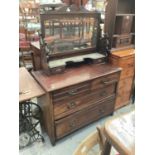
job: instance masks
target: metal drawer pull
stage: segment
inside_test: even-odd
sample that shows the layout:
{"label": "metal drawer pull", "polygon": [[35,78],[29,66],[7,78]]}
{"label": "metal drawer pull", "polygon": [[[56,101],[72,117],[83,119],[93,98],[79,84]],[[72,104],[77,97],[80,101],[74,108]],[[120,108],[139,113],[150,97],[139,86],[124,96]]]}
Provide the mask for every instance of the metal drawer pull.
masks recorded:
{"label": "metal drawer pull", "polygon": [[99,109],[99,113],[102,114],[104,113],[104,110],[103,109]]}
{"label": "metal drawer pull", "polygon": [[134,64],[129,64],[126,66],[130,67],[134,67]]}
{"label": "metal drawer pull", "polygon": [[108,93],[105,91],[101,92],[100,95],[101,97],[106,95]]}
{"label": "metal drawer pull", "polygon": [[77,94],[77,90],[72,90],[67,93],[70,95],[76,95]]}
{"label": "metal drawer pull", "polygon": [[71,121],[73,122],[70,122],[69,126],[72,128],[74,128],[76,125],[75,121]]}
{"label": "metal drawer pull", "polygon": [[67,104],[68,109],[74,108],[76,106],[76,102],[73,101]]}
{"label": "metal drawer pull", "polygon": [[104,85],[111,84],[117,82],[117,80],[112,80],[110,81],[102,81],[100,82]]}

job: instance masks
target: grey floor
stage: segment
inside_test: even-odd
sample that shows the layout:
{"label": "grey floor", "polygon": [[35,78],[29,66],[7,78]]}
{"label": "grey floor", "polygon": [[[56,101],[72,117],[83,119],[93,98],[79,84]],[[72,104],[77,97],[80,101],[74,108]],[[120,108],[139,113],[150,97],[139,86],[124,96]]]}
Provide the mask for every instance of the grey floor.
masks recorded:
{"label": "grey floor", "polygon": [[[96,130],[96,126],[99,125],[103,126],[102,125],[104,124],[105,120],[109,119],[112,116],[108,116],[93,123],[81,129],[66,137],[61,140],[58,141],[55,146],[52,146],[48,137],[45,133],[43,133],[44,139],[45,137],[45,141],[44,143],[40,142],[36,142],[30,146],[19,151],[19,154],[22,155],[72,155],[77,146],[79,145],[81,141],[85,138],[92,132]],[[116,111],[115,111],[114,115],[116,115],[128,112],[134,109],[134,105],[132,104],[129,105],[124,107]]]}

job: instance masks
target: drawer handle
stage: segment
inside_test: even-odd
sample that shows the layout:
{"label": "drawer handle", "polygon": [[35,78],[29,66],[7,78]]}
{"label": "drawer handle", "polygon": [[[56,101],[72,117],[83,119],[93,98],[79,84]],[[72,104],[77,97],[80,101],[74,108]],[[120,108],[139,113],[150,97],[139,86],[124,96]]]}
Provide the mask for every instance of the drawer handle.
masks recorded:
{"label": "drawer handle", "polygon": [[99,109],[99,114],[103,114],[104,112],[104,110],[103,109]]}
{"label": "drawer handle", "polygon": [[126,66],[131,67],[135,66],[133,65],[135,64],[129,64]]}
{"label": "drawer handle", "polygon": [[112,80],[110,81],[101,81],[102,84],[105,85],[111,84],[117,82],[117,80]]}
{"label": "drawer handle", "polygon": [[76,106],[76,102],[73,101],[67,104],[68,109],[74,108]]}
{"label": "drawer handle", "polygon": [[76,125],[75,121],[71,121],[73,122],[70,122],[69,126],[72,128],[74,128]]}
{"label": "drawer handle", "polygon": [[101,97],[107,95],[107,92],[105,91],[101,92],[100,95]]}
{"label": "drawer handle", "polygon": [[77,94],[77,90],[72,90],[67,93],[70,95],[76,95]]}

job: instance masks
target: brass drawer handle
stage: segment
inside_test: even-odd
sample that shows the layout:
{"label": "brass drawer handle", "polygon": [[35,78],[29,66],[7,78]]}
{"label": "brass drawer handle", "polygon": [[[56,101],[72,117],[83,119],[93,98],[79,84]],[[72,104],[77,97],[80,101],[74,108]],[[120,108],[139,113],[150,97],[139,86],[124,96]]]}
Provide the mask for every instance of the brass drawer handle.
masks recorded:
{"label": "brass drawer handle", "polygon": [[111,83],[116,83],[118,81],[116,80],[112,80],[110,81],[102,81],[100,82],[104,85],[113,84]]}
{"label": "brass drawer handle", "polygon": [[126,66],[130,67],[134,67],[134,64],[129,64]]}
{"label": "brass drawer handle", "polygon": [[73,121],[69,123],[70,128],[72,128],[76,127],[76,123],[77,122]]}
{"label": "brass drawer handle", "polygon": [[104,110],[103,109],[99,109],[99,114],[103,114],[104,112]]}
{"label": "brass drawer handle", "polygon": [[74,108],[76,106],[76,102],[73,101],[67,104],[68,109]]}
{"label": "brass drawer handle", "polygon": [[107,92],[105,91],[101,92],[100,95],[101,97],[107,95]]}
{"label": "brass drawer handle", "polygon": [[70,95],[76,95],[77,94],[77,90],[72,90],[67,93]]}

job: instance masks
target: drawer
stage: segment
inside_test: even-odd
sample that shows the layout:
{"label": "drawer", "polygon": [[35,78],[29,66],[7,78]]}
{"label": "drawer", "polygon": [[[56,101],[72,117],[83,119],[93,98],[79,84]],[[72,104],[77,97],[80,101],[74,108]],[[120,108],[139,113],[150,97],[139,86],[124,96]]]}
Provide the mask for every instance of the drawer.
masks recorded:
{"label": "drawer", "polygon": [[116,65],[114,66],[118,66],[122,68],[134,67],[135,65],[135,61],[134,57],[126,58],[122,58],[118,59],[111,57],[109,59],[111,64]]}
{"label": "drawer", "polygon": [[81,97],[77,98],[72,98],[68,100],[62,101],[55,103],[54,104],[54,112],[55,118],[56,120],[66,116],[70,114],[80,110],[91,105],[100,100],[104,100],[103,99],[113,95],[117,92],[115,92],[116,90],[116,84],[110,84],[105,87],[105,89],[100,89],[92,92],[88,94],[81,95]]}
{"label": "drawer", "polygon": [[91,90],[100,89],[98,88],[103,88],[110,84],[116,84],[114,83],[118,82],[119,78],[120,77],[118,73],[113,73],[115,74],[112,74],[102,77],[96,79],[92,81],[91,86]]}
{"label": "drawer", "polygon": [[77,97],[81,96],[81,94],[85,93],[89,93],[90,91],[90,83],[88,82],[86,83],[81,83],[77,85],[72,86],[62,89],[55,91],[52,93],[52,98],[54,102],[63,101],[65,99],[70,99],[70,97]]}
{"label": "drawer", "polygon": [[96,120],[97,120],[102,117],[112,113],[114,109],[114,101],[115,103],[114,97],[104,102],[100,101],[100,102],[95,104],[97,105],[90,108],[86,108],[74,114],[64,118],[58,121],[55,121],[56,129],[56,135],[57,139],[61,138],[66,135],[76,130],[81,127],[86,125]]}
{"label": "drawer", "polygon": [[134,67],[135,65],[135,60],[132,56],[132,58],[124,59],[120,59],[119,63],[119,67],[123,68]]}
{"label": "drawer", "polygon": [[120,79],[123,79],[129,77],[134,76],[134,68],[132,67],[128,67],[130,68],[126,68],[122,69],[122,70],[121,74]]}

